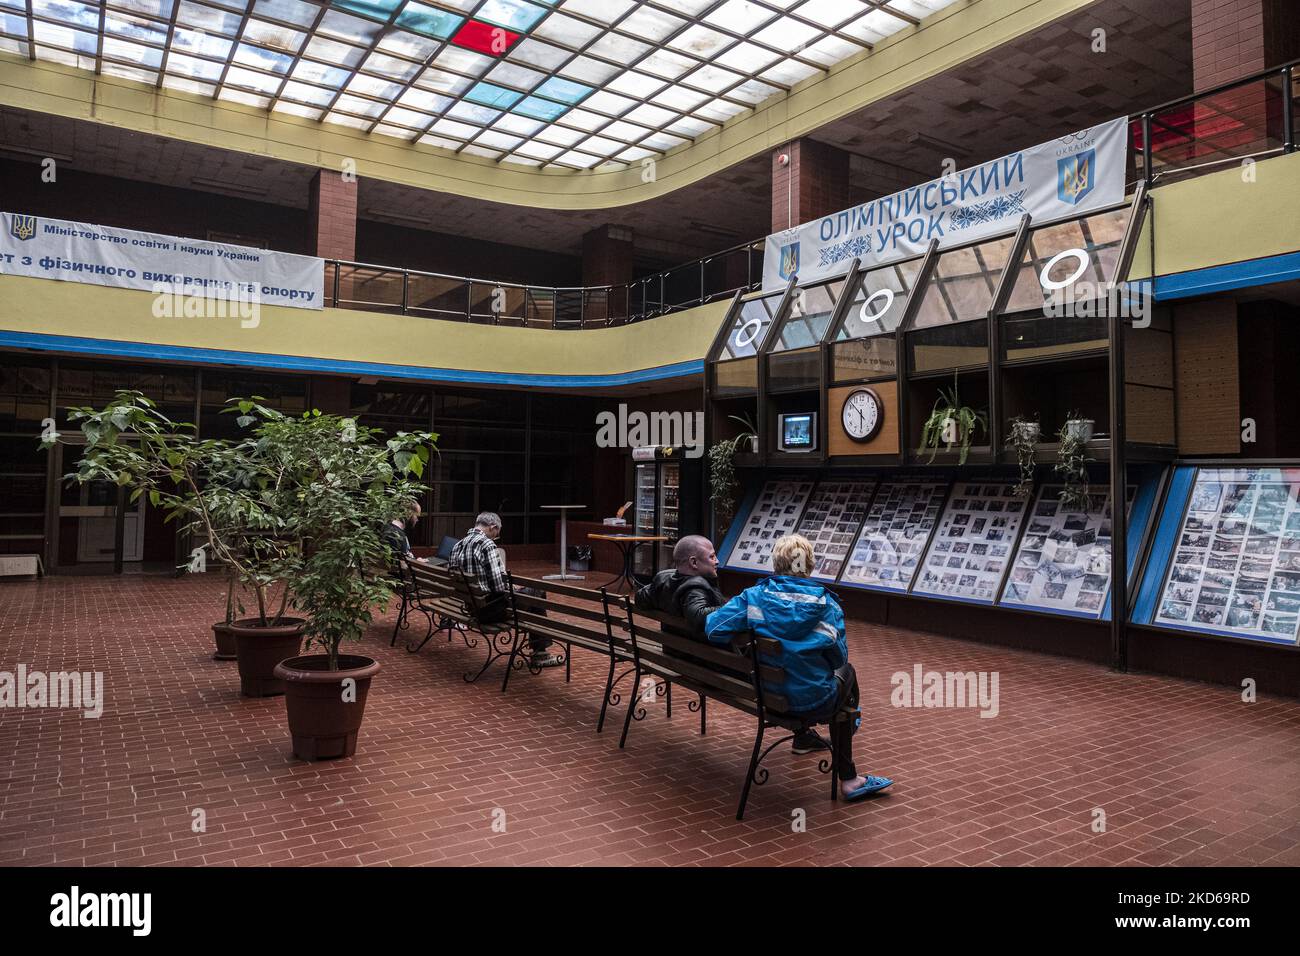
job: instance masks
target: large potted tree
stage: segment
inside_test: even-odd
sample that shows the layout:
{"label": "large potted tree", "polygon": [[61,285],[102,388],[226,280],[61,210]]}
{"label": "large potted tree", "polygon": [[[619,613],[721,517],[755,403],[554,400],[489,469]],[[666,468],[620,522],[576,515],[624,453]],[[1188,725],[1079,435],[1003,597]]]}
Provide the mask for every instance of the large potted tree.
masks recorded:
{"label": "large potted tree", "polygon": [[386,606],[394,590],[387,569],[390,555],[380,533],[424,489],[412,479],[421,476],[437,436],[424,432],[399,434],[385,440],[379,431],[359,426],[354,419],[312,412],[294,418],[258,405],[251,412],[258,420],[253,433],[260,452],[279,467],[286,478],[280,488],[286,507],[294,508],[294,527],[304,543],[303,560],[293,582],[295,604],[309,617],[305,632],[308,647],[322,652],[280,660],[273,672],[286,688],[287,714],[294,753],[305,760],[353,756],[370,684],[381,665],[368,656],[341,653],[342,643],[360,641],[376,607]]}
{"label": "large potted tree", "polygon": [[[131,502],[146,493],[151,506],[163,509],[167,521],[179,520],[201,541],[205,559],[220,562],[235,579],[227,595],[225,629],[234,636],[243,693],[247,696],[267,696],[283,693],[283,683],[272,674],[276,662],[299,651],[306,619],[289,616],[290,582],[301,562],[301,542],[293,515],[285,516],[283,493],[287,479],[250,436],[236,440],[197,438],[193,424],[172,421],[142,392],[120,390],[105,408],[70,407],[68,420],[80,428],[86,444],[76,472],[66,477],[81,482],[108,480],[131,489]],[[235,619],[234,582],[251,592],[257,601],[257,615]],[[241,423],[248,426],[255,402],[232,400],[229,411],[241,413]]]}

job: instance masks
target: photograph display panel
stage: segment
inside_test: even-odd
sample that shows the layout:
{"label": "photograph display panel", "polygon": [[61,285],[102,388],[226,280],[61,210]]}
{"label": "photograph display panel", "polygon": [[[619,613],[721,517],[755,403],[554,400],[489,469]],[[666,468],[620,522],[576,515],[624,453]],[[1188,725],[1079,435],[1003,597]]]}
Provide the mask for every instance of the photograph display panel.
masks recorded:
{"label": "photograph display panel", "polygon": [[814,484],[812,478],[801,477],[769,480],[762,489],[731,553],[728,566],[732,568],[770,572],[772,547],[776,540],[795,531]]}
{"label": "photograph display panel", "polygon": [[[1046,485],[1040,488],[1001,598],[1001,604],[1056,610],[1092,617],[1100,617],[1110,588],[1112,547],[1111,509],[1109,492],[1092,495],[1088,511],[1063,505],[1059,499],[1063,485]],[[1134,484],[1127,488],[1128,508],[1130,514],[1137,489]]]}
{"label": "photograph display panel", "polygon": [[937,523],[948,486],[946,481],[894,480],[881,483],[851,553],[841,582],[904,592],[910,585],[931,532]]}
{"label": "photograph display panel", "polygon": [[1014,495],[1014,484],[994,481],[957,482],[953,489],[913,592],[993,603],[1008,565],[1027,504],[1027,500]]}
{"label": "photograph display panel", "polygon": [[1300,622],[1300,469],[1256,468],[1198,469],[1154,619],[1155,623],[1176,627],[1209,629],[1240,636],[1296,644]]}
{"label": "photograph display panel", "polygon": [[814,545],[815,563],[811,576],[823,580],[835,580],[848,555],[855,536],[866,514],[876,483],[872,481],[823,481],[818,485],[807,506],[797,531]]}

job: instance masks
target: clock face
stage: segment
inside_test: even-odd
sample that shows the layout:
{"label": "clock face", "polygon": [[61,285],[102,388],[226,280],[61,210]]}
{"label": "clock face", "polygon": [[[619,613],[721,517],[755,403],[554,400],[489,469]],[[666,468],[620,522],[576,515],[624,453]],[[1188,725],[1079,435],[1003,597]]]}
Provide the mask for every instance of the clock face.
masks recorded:
{"label": "clock face", "polygon": [[871,440],[879,431],[883,423],[884,411],[883,404],[874,389],[862,388],[849,393],[842,407],[842,425],[847,435],[855,441],[864,442]]}

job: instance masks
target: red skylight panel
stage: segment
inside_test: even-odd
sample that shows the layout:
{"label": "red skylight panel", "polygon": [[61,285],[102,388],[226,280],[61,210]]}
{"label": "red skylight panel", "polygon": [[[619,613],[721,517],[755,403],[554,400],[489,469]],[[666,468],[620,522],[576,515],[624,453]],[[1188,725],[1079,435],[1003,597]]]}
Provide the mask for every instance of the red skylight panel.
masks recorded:
{"label": "red skylight panel", "polygon": [[520,34],[476,20],[469,20],[452,38],[452,43],[494,57],[500,57],[519,39]]}

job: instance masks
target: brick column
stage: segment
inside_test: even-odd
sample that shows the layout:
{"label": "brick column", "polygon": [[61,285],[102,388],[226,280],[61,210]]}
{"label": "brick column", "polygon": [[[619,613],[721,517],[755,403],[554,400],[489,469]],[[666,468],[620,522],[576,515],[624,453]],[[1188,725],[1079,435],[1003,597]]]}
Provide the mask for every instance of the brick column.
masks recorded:
{"label": "brick column", "polygon": [[[1300,57],[1300,15],[1294,0],[1192,0],[1191,16],[1194,90],[1202,91],[1236,80]],[[1191,118],[1198,137],[1205,140],[1196,151],[1196,159],[1212,159],[1223,153],[1243,155],[1279,145],[1282,137],[1282,102],[1278,85],[1251,84],[1216,96],[1196,106]]]}
{"label": "brick column", "polygon": [[[781,146],[772,153],[772,232],[777,232],[847,208],[852,204],[849,185],[849,154],[835,147],[805,138]],[[788,156],[788,162],[782,165],[781,156]]]}
{"label": "brick column", "polygon": [[633,254],[634,250],[633,233],[631,228],[606,224],[583,235],[583,285],[588,287],[597,286],[614,286],[607,299],[596,293],[588,299],[585,314],[587,324],[602,325],[607,318],[618,320],[626,317],[626,297],[622,286],[632,281],[634,274]]}
{"label": "brick column", "polygon": [[[356,260],[357,182],[355,177],[345,181],[342,173],[323,169],[317,172],[309,188],[308,242],[315,255],[327,259]],[[339,283],[339,299],[353,299],[354,281],[345,275]],[[333,269],[326,268],[326,301],[329,302],[333,291]]]}

